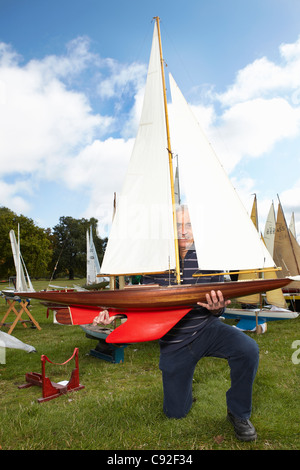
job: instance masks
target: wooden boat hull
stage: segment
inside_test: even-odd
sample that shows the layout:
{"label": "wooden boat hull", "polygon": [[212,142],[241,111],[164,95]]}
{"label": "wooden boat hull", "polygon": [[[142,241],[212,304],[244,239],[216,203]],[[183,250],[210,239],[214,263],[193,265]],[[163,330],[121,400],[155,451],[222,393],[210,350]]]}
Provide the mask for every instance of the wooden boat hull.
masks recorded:
{"label": "wooden boat hull", "polygon": [[130,310],[147,308],[156,309],[181,306],[190,306],[194,305],[198,302],[206,302],[206,294],[212,290],[221,290],[225,299],[231,299],[236,297],[258,293],[284,287],[292,281],[286,277],[282,279],[266,279],[245,281],[210,283],[204,283],[191,285],[173,286],[168,287],[162,286],[146,287],[140,286],[127,288],[120,290],[112,290],[68,292],[58,291],[45,291],[30,293],[16,293],[21,297],[35,299],[61,305],[86,306],[101,308],[130,309]]}

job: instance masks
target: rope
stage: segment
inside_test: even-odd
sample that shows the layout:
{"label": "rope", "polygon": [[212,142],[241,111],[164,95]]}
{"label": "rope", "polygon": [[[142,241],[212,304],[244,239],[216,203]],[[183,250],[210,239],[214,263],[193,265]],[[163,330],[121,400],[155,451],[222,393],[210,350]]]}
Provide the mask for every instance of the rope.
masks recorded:
{"label": "rope", "polygon": [[64,365],[66,364],[73,359],[75,355],[78,351],[78,348],[75,348],[72,356],[66,361],[62,363],[57,363],[53,362],[50,360],[49,360],[47,356],[43,355],[42,354],[42,359],[46,360],[50,363],[56,365]]}

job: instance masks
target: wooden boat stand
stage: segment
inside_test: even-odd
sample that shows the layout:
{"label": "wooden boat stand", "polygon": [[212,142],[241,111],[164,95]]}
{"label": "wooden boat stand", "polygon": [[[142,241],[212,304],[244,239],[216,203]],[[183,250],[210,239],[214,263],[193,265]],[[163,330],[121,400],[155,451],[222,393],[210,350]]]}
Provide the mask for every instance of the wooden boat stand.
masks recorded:
{"label": "wooden boat stand", "polygon": [[[33,316],[30,312],[28,308],[29,302],[27,299],[18,299],[14,298],[12,299],[5,297],[7,303],[8,303],[9,307],[7,311],[0,322],[0,330],[4,326],[11,325],[8,331],[8,334],[11,334],[18,322],[21,322],[24,328],[27,328],[26,322],[29,322],[39,330],[41,330],[39,323],[35,320]],[[7,323],[5,322],[8,316],[12,311],[15,313],[16,317],[13,323]],[[29,320],[22,319],[23,312],[29,316]],[[15,307],[19,304],[20,308],[19,310]]]}
{"label": "wooden boat stand", "polygon": [[[43,355],[41,356],[42,368],[42,374],[37,373],[33,372],[25,374],[26,383],[24,385],[18,386],[19,389],[28,388],[32,386],[38,386],[42,388],[42,397],[37,400],[40,403],[56,398],[69,392],[81,390],[85,387],[79,383],[79,373],[78,352],[78,348],[75,348],[72,356],[68,360],[61,364],[54,363],[47,358],[47,356]],[[68,383],[66,384],[52,382],[49,378],[45,376],[45,365],[46,361],[53,364],[59,365],[63,365],[67,363],[74,358],[75,356],[75,367],[71,373],[71,377]]]}
{"label": "wooden boat stand", "polygon": [[128,345],[122,344],[114,344],[106,343],[106,339],[112,331],[110,328],[95,326],[89,324],[87,325],[81,325],[81,327],[86,334],[86,337],[93,340],[97,339],[98,343],[95,348],[90,350],[90,355],[91,355],[97,358],[105,360],[112,363],[124,363],[124,348]]}

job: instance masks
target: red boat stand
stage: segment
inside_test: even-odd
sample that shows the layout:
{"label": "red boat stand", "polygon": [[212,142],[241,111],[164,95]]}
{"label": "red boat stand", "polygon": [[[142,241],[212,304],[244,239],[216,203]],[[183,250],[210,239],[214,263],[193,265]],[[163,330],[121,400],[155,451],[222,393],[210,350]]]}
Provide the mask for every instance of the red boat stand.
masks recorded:
{"label": "red boat stand", "polygon": [[[33,386],[37,386],[42,387],[42,397],[37,400],[40,403],[51,400],[69,392],[81,390],[85,387],[79,383],[79,375],[78,352],[78,348],[75,348],[72,356],[68,360],[61,364],[57,364],[52,362],[44,355],[41,356],[42,368],[42,374],[37,373],[33,372],[25,374],[26,383],[23,385],[17,387],[20,389],[27,388]],[[59,365],[63,365],[70,361],[75,355],[75,367],[72,372],[69,382],[65,385],[58,383],[52,382],[49,378],[45,376],[45,362],[47,361],[53,364]]]}

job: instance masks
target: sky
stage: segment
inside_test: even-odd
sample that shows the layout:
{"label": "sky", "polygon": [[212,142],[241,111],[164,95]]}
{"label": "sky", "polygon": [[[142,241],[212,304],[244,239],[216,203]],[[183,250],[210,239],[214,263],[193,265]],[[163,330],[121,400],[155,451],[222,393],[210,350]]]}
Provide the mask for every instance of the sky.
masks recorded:
{"label": "sky", "polygon": [[160,16],[164,59],[181,90],[192,107],[248,211],[256,194],[258,202],[259,228],[263,233],[267,215],[273,200],[276,211],[279,197],[288,223],[294,211],[298,241],[300,230],[300,0],[109,0],[0,0],[0,205],[31,218],[40,227],[52,229],[63,215],[78,218],[97,218],[100,237],[109,235],[114,193],[120,192],[137,130],[153,32],[153,16]]}

